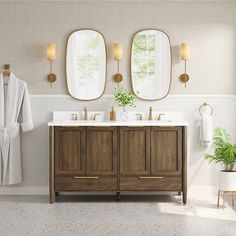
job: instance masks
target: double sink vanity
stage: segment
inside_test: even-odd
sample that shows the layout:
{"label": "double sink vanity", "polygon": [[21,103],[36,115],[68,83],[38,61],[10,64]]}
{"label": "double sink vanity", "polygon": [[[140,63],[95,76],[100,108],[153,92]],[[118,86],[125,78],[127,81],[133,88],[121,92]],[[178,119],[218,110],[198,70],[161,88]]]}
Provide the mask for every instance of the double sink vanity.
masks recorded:
{"label": "double sink vanity", "polygon": [[[83,111],[53,112],[53,121],[48,123],[50,130],[50,199],[52,204],[55,200],[55,196],[60,192],[95,191],[110,191],[116,193],[117,199],[120,199],[120,193],[130,191],[172,191],[182,193],[184,203],[186,203],[187,195],[187,156],[187,123],[183,121],[183,116],[177,112],[152,112],[150,107],[149,113],[142,111],[130,111],[128,115],[129,119],[125,122],[121,119],[126,112],[115,120],[113,115],[108,117],[108,113],[101,111]],[[169,36],[163,31],[156,29],[145,29],[135,33],[132,40],[130,54],[130,64],[132,91],[119,87],[123,77],[119,71],[119,63],[122,58],[122,48],[119,42],[115,44],[114,58],[117,62],[117,69],[118,73],[114,75],[114,81],[118,83],[118,89],[114,95],[116,105],[123,108],[134,105],[134,96],[147,101],[156,101],[165,98],[169,93],[171,82],[171,49]],[[71,33],[67,41],[66,62],[66,69],[67,85],[69,93],[72,97],[81,101],[92,101],[101,97],[104,93],[106,84],[107,56],[105,37],[99,31],[88,29],[81,29]]]}
{"label": "double sink vanity", "polygon": [[[182,193],[183,199],[183,203],[186,203],[187,197],[187,177],[186,173],[187,165],[186,161],[187,157],[187,123],[182,121],[172,120],[163,119],[161,120],[140,120],[137,115],[137,120],[119,121],[110,121],[106,119],[105,113],[93,112],[89,113],[88,120],[75,119],[75,112],[53,112],[53,121],[48,123],[50,131],[50,202],[53,203],[58,192],[95,191],[115,192],[118,200],[120,197],[120,193],[130,191],[172,191]],[[129,117],[134,117],[134,114],[140,114],[140,112],[130,112]],[[175,116],[175,113],[171,113],[166,112],[167,117]],[[99,114],[100,120],[93,119],[95,114]],[[67,119],[71,116],[71,120]]]}

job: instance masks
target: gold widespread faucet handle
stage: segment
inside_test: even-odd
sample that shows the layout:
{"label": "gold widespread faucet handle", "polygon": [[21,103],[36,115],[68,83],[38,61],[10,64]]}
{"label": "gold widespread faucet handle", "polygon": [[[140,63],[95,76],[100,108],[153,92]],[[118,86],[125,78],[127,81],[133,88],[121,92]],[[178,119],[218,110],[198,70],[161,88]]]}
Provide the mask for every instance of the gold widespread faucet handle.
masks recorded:
{"label": "gold widespread faucet handle", "polygon": [[95,114],[94,114],[93,118],[94,122],[96,120],[96,116],[101,115],[102,114],[97,113]]}
{"label": "gold widespread faucet handle", "polygon": [[160,113],[158,116],[157,120],[160,121],[162,116],[166,115],[164,113]]}
{"label": "gold widespread faucet handle", "polygon": [[78,114],[74,113],[72,115],[72,120],[80,120],[78,118]]}
{"label": "gold widespread faucet handle", "polygon": [[142,114],[138,113],[140,114],[136,114],[136,116],[139,116],[139,120],[142,120]]}

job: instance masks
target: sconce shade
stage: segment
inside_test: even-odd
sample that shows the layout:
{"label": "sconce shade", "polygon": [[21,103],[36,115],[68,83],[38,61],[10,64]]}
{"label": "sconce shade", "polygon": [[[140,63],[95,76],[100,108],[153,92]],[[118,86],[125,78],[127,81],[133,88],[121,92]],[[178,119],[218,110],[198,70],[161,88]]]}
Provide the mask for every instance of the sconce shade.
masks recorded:
{"label": "sconce shade", "polygon": [[189,60],[190,52],[189,45],[186,43],[182,43],[180,47],[180,56],[182,60]]}
{"label": "sconce shade", "polygon": [[115,43],[114,46],[114,59],[120,61],[118,60],[122,60],[122,45],[119,43]]}
{"label": "sconce shade", "polygon": [[51,60],[55,60],[56,56],[56,45],[53,43],[48,43],[47,50],[47,59],[53,61]]}

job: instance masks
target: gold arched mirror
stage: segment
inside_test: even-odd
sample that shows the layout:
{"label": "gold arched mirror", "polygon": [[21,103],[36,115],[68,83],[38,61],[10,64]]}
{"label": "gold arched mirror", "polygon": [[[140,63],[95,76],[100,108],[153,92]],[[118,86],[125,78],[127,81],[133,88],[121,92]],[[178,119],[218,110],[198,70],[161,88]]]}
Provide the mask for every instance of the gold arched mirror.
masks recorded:
{"label": "gold arched mirror", "polygon": [[171,52],[170,41],[168,35],[162,31],[155,29],[147,29],[136,32],[134,36],[132,41],[131,58],[131,78],[133,91],[135,95],[139,98],[146,100],[158,100],[162,99],[168,95],[170,89],[171,81]]}
{"label": "gold arched mirror", "polygon": [[66,61],[66,68],[67,84],[70,95],[75,98],[81,100],[91,100],[98,99],[104,93],[106,81],[106,49],[105,40],[102,34],[97,31],[88,29],[81,29],[70,34],[67,44]]}

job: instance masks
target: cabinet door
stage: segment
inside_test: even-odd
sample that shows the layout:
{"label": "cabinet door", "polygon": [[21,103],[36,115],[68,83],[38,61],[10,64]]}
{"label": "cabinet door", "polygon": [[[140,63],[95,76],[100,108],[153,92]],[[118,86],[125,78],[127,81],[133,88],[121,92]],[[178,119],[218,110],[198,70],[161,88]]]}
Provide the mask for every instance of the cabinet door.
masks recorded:
{"label": "cabinet door", "polygon": [[178,175],[182,173],[182,127],[153,127],[151,130],[151,174],[156,175],[163,174],[174,175]]}
{"label": "cabinet door", "polygon": [[56,127],[55,130],[55,173],[58,174],[85,174],[85,128],[81,127]]}
{"label": "cabinet door", "polygon": [[121,127],[120,130],[120,174],[127,175],[149,175],[150,173],[150,127]]}
{"label": "cabinet door", "polygon": [[117,175],[117,127],[87,127],[87,138],[86,167],[86,171],[88,175]]}

